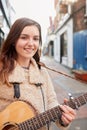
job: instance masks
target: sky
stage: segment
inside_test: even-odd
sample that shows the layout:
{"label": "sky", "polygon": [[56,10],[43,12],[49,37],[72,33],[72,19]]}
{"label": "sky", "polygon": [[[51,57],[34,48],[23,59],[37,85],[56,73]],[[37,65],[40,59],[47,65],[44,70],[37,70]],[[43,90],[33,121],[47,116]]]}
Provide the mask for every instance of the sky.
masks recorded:
{"label": "sky", "polygon": [[42,36],[43,42],[45,42],[47,31],[47,29],[50,25],[49,17],[51,16],[52,18],[53,19],[55,15],[54,2],[54,0],[10,0],[10,2],[14,9],[15,9],[16,14],[15,18],[16,16],[16,19],[22,17],[27,17],[32,19],[35,20],[40,23],[42,30]]}

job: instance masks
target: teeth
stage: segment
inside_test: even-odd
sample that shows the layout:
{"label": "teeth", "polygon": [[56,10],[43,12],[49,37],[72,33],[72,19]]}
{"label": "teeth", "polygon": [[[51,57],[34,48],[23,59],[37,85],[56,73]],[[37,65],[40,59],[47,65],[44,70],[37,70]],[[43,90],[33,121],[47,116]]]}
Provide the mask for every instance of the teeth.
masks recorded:
{"label": "teeth", "polygon": [[35,50],[31,48],[26,48],[25,51],[29,52]]}
{"label": "teeth", "polygon": [[30,50],[34,48],[24,48],[26,49],[30,49]]}
{"label": "teeth", "polygon": [[24,50],[34,50],[31,48],[27,48]]}

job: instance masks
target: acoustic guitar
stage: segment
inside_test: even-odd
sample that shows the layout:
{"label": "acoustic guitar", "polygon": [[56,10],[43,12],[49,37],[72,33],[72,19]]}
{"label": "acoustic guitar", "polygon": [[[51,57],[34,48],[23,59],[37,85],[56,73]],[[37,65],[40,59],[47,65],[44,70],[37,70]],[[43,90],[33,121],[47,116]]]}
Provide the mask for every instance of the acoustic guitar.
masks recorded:
{"label": "acoustic guitar", "polygon": [[[59,106],[57,106],[44,112],[40,114],[35,115],[35,111],[34,110],[31,106],[26,103],[22,101],[16,101],[14,102],[9,105],[1,112],[0,113],[0,130],[36,130],[46,125],[46,124],[51,122],[52,121],[56,121],[60,119],[60,115],[62,111],[61,110]],[[87,93],[86,93],[82,95],[73,99],[70,99],[67,103],[66,105],[70,106],[71,108],[76,109],[83,105],[87,103]]]}

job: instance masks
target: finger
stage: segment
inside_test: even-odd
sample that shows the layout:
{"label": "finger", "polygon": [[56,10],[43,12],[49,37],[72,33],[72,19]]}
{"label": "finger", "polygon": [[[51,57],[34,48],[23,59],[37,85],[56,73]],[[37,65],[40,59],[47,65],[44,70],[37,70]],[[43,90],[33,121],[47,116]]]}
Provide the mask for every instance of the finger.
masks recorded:
{"label": "finger", "polygon": [[73,117],[65,113],[63,113],[61,119],[64,125],[68,125],[73,121],[75,117]]}
{"label": "finger", "polygon": [[64,101],[66,104],[69,100],[65,98]]}
{"label": "finger", "polygon": [[76,116],[76,111],[70,107],[65,105],[65,107],[66,111],[67,111],[71,114],[75,116]]}
{"label": "finger", "polygon": [[64,117],[69,121],[71,122],[71,121],[75,119],[75,116],[69,113],[69,114],[63,112],[62,115]]}
{"label": "finger", "polygon": [[64,105],[62,105],[59,107],[63,110],[62,111],[68,114],[72,114],[72,115],[76,116],[76,111],[68,106]]}
{"label": "finger", "polygon": [[71,120],[70,122],[64,115],[62,115],[61,119],[64,125],[66,125],[70,124]]}

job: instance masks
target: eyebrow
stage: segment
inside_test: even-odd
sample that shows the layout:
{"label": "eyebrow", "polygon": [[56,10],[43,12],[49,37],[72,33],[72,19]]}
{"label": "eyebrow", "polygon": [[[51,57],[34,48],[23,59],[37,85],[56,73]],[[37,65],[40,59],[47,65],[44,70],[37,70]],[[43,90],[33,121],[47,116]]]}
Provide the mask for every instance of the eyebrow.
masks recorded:
{"label": "eyebrow", "polygon": [[[30,35],[26,34],[20,34],[21,37],[21,35],[28,36]],[[34,35],[34,37],[41,37],[38,35]]]}

